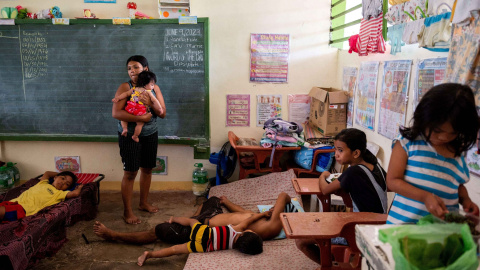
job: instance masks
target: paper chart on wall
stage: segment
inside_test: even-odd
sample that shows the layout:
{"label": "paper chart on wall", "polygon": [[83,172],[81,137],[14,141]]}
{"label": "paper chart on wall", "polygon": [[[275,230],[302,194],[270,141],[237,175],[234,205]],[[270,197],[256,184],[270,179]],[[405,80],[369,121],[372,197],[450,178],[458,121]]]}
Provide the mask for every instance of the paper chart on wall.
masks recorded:
{"label": "paper chart on wall", "polygon": [[310,109],[311,97],[306,94],[288,94],[288,121],[293,122],[300,124],[306,123],[310,113]]}
{"label": "paper chart on wall", "polygon": [[361,126],[369,129],[374,131],[375,116],[376,90],[378,74],[379,62],[362,62],[360,68],[358,78],[357,86],[355,96],[355,123]]}
{"label": "paper chart on wall", "polygon": [[414,107],[418,106],[418,103],[425,93],[432,87],[442,83],[445,77],[445,71],[447,63],[447,58],[432,58],[430,59],[425,59],[417,61],[416,77],[414,85]]}
{"label": "paper chart on wall", "polygon": [[250,126],[250,95],[247,94],[243,95],[227,95],[227,103],[226,126]]}
{"label": "paper chart on wall", "polygon": [[396,61],[387,61],[384,63],[383,80],[381,91],[381,96],[378,133],[390,139],[394,139],[398,135],[399,127],[405,125],[405,118],[409,80],[412,60],[400,60]]}
{"label": "paper chart on wall", "polygon": [[257,95],[257,111],[256,126],[263,127],[265,121],[273,117],[281,117],[281,109],[282,99],[281,95]]}
{"label": "paper chart on wall", "polygon": [[289,34],[251,34],[251,53],[250,82],[271,83],[288,83],[288,70],[289,48]]}
{"label": "paper chart on wall", "polygon": [[56,156],[54,157],[56,172],[70,171],[74,173],[81,173],[80,158],[80,156]]}
{"label": "paper chart on wall", "polygon": [[480,154],[478,146],[474,146],[474,147],[467,151],[466,158],[466,160],[469,171],[478,176],[480,176]]}
{"label": "paper chart on wall", "polygon": [[353,126],[354,99],[356,82],[357,82],[357,78],[358,68],[354,67],[344,67],[343,69],[342,90],[347,91],[348,91],[349,95],[347,111],[347,126]]}

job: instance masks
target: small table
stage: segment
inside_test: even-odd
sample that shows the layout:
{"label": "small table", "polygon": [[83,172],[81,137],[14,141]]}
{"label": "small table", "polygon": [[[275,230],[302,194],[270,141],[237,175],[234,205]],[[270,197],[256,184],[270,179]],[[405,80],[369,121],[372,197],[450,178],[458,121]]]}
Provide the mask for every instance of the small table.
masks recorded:
{"label": "small table", "polygon": [[320,269],[340,269],[347,266],[345,264],[332,266],[331,239],[337,237],[345,237],[352,252],[360,253],[355,241],[355,224],[385,224],[387,218],[387,214],[381,214],[365,212],[302,212],[300,213],[281,213],[280,215],[282,224],[287,238],[292,239],[315,239],[320,249],[320,255],[322,264]]}
{"label": "small table", "polygon": [[[322,206],[322,210],[320,211],[326,212],[330,212],[330,207],[332,202],[336,202],[335,204],[341,205],[344,204],[343,198],[339,196],[333,194],[329,194],[325,195],[321,192],[319,183],[320,179],[318,178],[293,178],[292,181],[293,186],[297,194],[302,195],[316,195],[320,201]],[[312,202],[310,209],[315,209]]]}

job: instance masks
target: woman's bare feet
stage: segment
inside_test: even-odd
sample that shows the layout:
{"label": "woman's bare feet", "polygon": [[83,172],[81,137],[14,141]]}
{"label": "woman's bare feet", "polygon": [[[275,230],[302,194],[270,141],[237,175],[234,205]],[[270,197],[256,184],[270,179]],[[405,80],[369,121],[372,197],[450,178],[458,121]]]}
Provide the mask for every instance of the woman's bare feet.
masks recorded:
{"label": "woman's bare feet", "polygon": [[151,213],[155,213],[159,211],[159,208],[156,207],[152,205],[147,203],[148,204],[143,204],[139,205],[138,209],[142,211],[145,211]]}
{"label": "woman's bare feet", "polygon": [[105,226],[105,225],[98,221],[96,221],[94,225],[94,226],[93,230],[96,235],[106,240],[115,240],[114,232],[110,229]]}
{"label": "woman's bare feet", "polygon": [[128,224],[140,224],[141,222],[141,220],[136,217],[133,213],[133,211],[124,211],[124,215],[123,217],[124,221]]}
{"label": "woman's bare feet", "polygon": [[149,257],[149,253],[150,252],[146,251],[137,259],[137,265],[142,266],[144,263]]}

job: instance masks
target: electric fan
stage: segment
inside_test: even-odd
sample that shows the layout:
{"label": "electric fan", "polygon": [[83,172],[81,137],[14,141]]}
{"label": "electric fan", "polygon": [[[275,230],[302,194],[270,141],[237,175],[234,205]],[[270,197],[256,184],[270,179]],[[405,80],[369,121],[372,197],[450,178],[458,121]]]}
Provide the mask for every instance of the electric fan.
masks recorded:
{"label": "electric fan", "polygon": [[235,150],[229,142],[226,142],[218,153],[215,152],[210,154],[209,162],[213,164],[217,165],[216,172],[216,177],[210,179],[211,186],[219,185],[227,183],[227,181],[232,175],[235,170],[236,165],[237,161],[237,155]]}

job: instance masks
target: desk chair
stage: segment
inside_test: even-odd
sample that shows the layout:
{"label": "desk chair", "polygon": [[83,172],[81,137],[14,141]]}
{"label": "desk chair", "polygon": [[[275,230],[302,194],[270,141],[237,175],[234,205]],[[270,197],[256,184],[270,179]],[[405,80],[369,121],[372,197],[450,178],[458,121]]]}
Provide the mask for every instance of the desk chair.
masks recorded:
{"label": "desk chair", "polygon": [[[319,212],[315,213],[309,212],[303,213],[281,213],[281,222],[288,239],[309,239],[314,238],[320,249],[321,265],[319,269],[361,269],[361,253],[356,243],[355,234],[355,225],[360,224],[386,224],[387,214],[382,214],[362,212],[355,213],[351,212],[331,213],[333,212]],[[343,237],[348,241],[348,246],[336,245],[331,245],[331,239],[337,237]]]}
{"label": "desk chair", "polygon": [[253,153],[255,166],[252,168],[243,167],[239,160],[239,179],[245,179],[249,174],[258,173],[280,172],[282,170],[279,164],[280,158],[283,154],[289,151],[296,150],[300,150],[300,147],[284,147],[275,149],[273,158],[272,167],[267,167],[261,166],[270,156],[272,152],[272,148],[265,148],[261,146],[241,146],[236,143],[239,139],[232,131],[228,131],[228,137],[229,141],[235,150],[238,157],[240,157],[240,153]]}
{"label": "desk chair", "polygon": [[[326,153],[330,153],[335,152],[335,151],[334,147],[333,149],[323,149],[315,150],[313,156],[311,168],[307,169],[301,168],[292,168],[297,177],[300,178],[302,174],[317,175],[319,176],[321,173],[316,170],[316,166],[318,162],[320,155],[321,154]],[[335,164],[332,164],[331,168],[333,168]]]}

